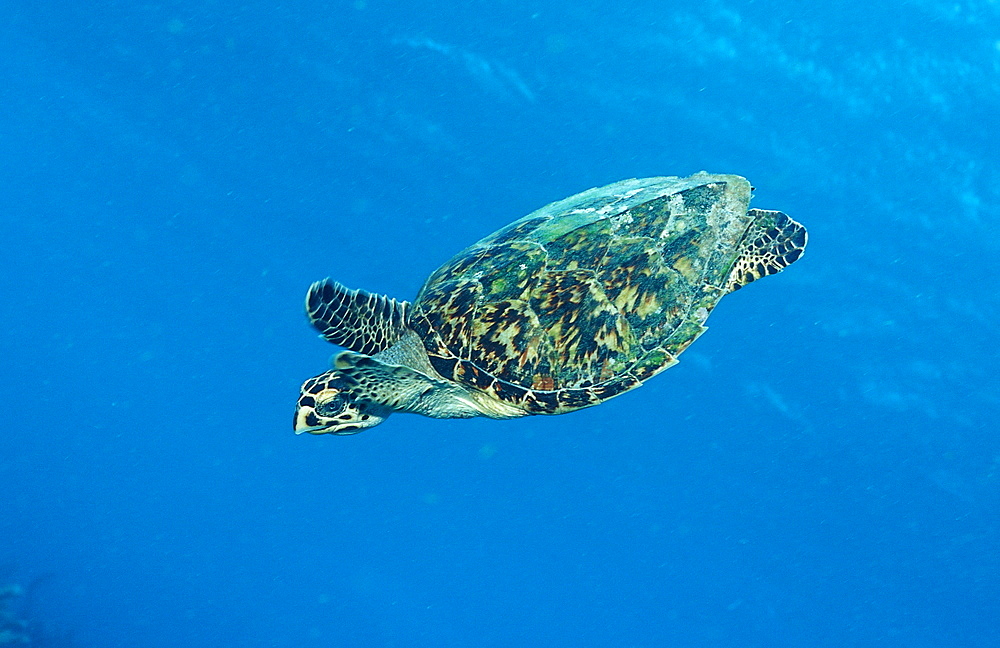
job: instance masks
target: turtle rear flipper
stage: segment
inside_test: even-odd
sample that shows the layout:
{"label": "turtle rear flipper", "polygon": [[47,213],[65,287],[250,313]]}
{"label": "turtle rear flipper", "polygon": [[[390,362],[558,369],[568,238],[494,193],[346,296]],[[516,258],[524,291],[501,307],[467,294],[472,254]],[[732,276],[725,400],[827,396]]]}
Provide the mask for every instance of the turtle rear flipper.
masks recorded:
{"label": "turtle rear flipper", "polygon": [[753,224],[748,230],[738,249],[737,260],[727,279],[725,288],[727,292],[732,292],[762,277],[777,273],[797,260],[802,256],[807,242],[807,233],[805,228],[782,212],[770,210],[750,209],[747,214],[753,219]]}
{"label": "turtle rear flipper", "polygon": [[310,322],[326,340],[356,352],[372,355],[392,346],[407,331],[406,324],[409,304],[405,301],[397,301],[386,296],[350,289],[329,279],[313,283],[306,296],[305,306]]}

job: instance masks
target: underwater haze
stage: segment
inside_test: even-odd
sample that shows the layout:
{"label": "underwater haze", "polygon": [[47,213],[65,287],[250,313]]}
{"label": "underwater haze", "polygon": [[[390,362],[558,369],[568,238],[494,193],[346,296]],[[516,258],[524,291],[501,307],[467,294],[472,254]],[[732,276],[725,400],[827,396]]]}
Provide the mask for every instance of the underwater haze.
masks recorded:
{"label": "underwater haze", "polygon": [[[1000,403],[997,262],[1000,257],[1000,4],[992,0],[851,2],[713,0],[697,3],[595,0],[175,2],[33,0],[0,7],[0,292],[3,302],[0,336],[0,583],[24,586],[11,610],[30,622],[32,645],[84,648],[557,646],[694,647],[888,646],[989,648],[1000,644]],[[625,178],[700,172],[743,174],[755,185],[754,207],[782,210],[809,228],[811,245],[801,261],[724,299],[680,364],[620,398],[569,415],[513,420],[433,420],[403,413],[354,437],[294,435],[291,418],[301,381],[324,371],[336,350],[307,325],[301,302],[310,283],[328,276],[351,286],[411,300],[431,271],[472,242],[549,202]]]}

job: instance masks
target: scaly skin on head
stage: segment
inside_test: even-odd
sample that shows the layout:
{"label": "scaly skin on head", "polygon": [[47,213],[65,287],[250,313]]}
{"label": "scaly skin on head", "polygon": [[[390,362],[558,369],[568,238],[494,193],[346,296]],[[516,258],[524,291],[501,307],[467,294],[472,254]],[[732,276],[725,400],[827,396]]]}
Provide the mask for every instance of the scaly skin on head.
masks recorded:
{"label": "scaly skin on head", "polygon": [[377,425],[382,422],[392,413],[393,409],[374,403],[358,400],[350,382],[341,371],[332,370],[308,380],[302,385],[295,413],[294,426],[296,433],[349,435]]}

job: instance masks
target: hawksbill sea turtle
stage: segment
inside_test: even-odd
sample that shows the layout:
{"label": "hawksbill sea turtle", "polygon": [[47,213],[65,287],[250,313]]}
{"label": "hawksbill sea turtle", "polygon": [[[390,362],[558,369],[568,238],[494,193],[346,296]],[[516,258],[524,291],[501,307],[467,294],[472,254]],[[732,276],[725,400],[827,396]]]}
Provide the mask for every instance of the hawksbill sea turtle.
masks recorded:
{"label": "hawksbill sea turtle", "polygon": [[329,342],[349,349],[336,356],[331,370],[304,381],[293,421],[297,433],[346,435],[375,426],[397,410],[438,418],[487,417],[505,419],[537,414],[560,414],[596,405],[636,387],[677,362],[677,358],[704,330],[708,315],[722,297],[762,277],[779,272],[802,256],[807,243],[807,229],[781,212],[748,208],[753,188],[743,176],[700,173],[691,176],[632,179],[589,190],[545,206],[472,245],[435,271],[412,303],[348,288],[328,279],[312,284],[305,299],[309,320]]}

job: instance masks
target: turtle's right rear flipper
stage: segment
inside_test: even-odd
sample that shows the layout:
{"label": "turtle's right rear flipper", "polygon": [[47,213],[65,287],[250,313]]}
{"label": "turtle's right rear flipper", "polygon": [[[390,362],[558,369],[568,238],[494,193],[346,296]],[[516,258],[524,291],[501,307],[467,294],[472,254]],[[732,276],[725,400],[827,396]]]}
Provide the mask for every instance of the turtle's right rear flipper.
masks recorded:
{"label": "turtle's right rear flipper", "polygon": [[807,242],[807,232],[804,226],[779,211],[752,209],[747,214],[754,220],[740,245],[736,262],[726,281],[726,292],[732,292],[762,277],[779,272],[800,258],[804,252]]}
{"label": "turtle's right rear flipper", "polygon": [[305,305],[310,322],[326,340],[356,352],[368,355],[373,355],[393,345],[407,331],[406,324],[409,303],[384,296],[351,289],[329,279],[313,283],[306,296]]}

